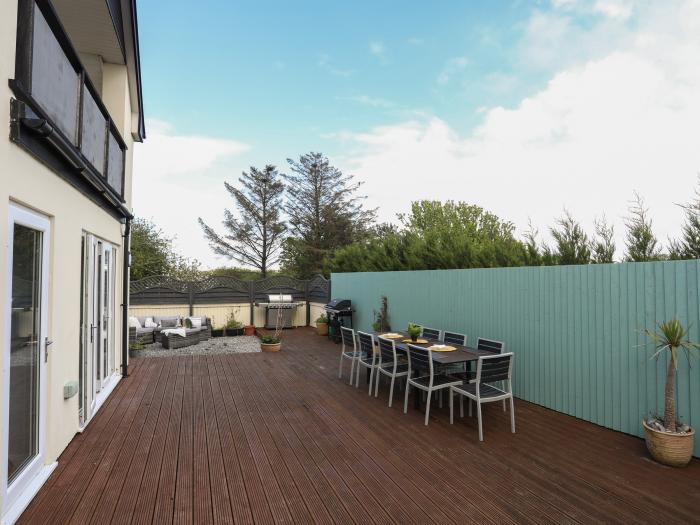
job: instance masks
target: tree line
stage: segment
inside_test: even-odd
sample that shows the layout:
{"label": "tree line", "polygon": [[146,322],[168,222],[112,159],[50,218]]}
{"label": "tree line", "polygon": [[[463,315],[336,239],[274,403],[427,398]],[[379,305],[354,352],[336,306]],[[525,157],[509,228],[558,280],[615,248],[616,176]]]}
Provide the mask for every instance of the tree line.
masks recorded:
{"label": "tree line", "polygon": [[[515,226],[480,207],[462,202],[424,201],[413,202],[409,214],[398,216],[399,226],[384,224],[373,228],[369,237],[362,241],[338,250],[330,262],[331,271],[338,272],[385,271],[523,266],[600,264],[617,262],[614,226],[604,217],[594,220],[594,233],[590,236],[567,209],[549,229],[551,244],[540,241],[538,231],[530,224],[522,238],[517,238]],[[624,222],[625,231],[622,262],[637,262],[700,258],[700,187],[697,187],[693,200],[683,205],[685,217],[679,237],[668,241],[668,251],[664,251],[661,242],[654,233],[652,220],[642,197],[635,193]]]}
{"label": "tree line", "polygon": [[[412,202],[409,213],[397,215],[397,223],[376,223],[376,210],[364,207],[365,196],[359,194],[361,184],[332,165],[322,153],[311,152],[296,159],[287,159],[288,172],[282,172],[271,164],[260,169],[253,166],[242,174],[236,186],[224,181],[224,187],[234,201],[234,209],[225,209],[222,228],[218,229],[198,219],[204,235],[213,251],[242,266],[203,271],[198,261],[174,253],[171,240],[151,221],[136,219],[132,232],[132,280],[158,274],[166,274],[185,279],[195,279],[211,274],[222,274],[245,278],[260,278],[279,272],[301,278],[337,272],[381,271],[610,263],[618,261],[615,228],[604,216],[595,220],[593,232],[589,234],[567,210],[549,227],[550,243],[541,241],[537,229],[531,224],[522,236],[518,236],[514,224],[476,205],[463,202],[419,200]],[[625,232],[621,261],[646,261],[700,258],[700,188],[699,184],[691,201],[683,205],[685,218],[678,238],[669,239],[666,252],[654,232],[651,217],[642,197],[635,193],[624,222]]]}

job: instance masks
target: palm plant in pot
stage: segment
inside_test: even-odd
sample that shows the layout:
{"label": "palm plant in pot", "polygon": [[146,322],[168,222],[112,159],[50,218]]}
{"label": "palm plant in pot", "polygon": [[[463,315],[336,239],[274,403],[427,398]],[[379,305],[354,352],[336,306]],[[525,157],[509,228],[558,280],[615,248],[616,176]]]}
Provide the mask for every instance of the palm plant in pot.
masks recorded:
{"label": "palm plant in pot", "polygon": [[328,324],[329,320],[326,314],[321,314],[316,320],[317,335],[328,335]]}
{"label": "palm plant in pot", "polygon": [[655,416],[647,418],[642,421],[645,433],[645,440],[649,451],[653,458],[661,463],[671,466],[680,467],[687,465],[692,457],[694,446],[694,438],[695,430],[688,425],[678,421],[676,411],[676,397],[675,386],[680,350],[684,351],[688,360],[690,352],[699,349],[700,345],[688,340],[688,330],[676,319],[659,324],[656,331],[648,330],[643,331],[655,345],[655,351],[652,357],[657,359],[663,354],[670,353],[666,377],[663,418]]}

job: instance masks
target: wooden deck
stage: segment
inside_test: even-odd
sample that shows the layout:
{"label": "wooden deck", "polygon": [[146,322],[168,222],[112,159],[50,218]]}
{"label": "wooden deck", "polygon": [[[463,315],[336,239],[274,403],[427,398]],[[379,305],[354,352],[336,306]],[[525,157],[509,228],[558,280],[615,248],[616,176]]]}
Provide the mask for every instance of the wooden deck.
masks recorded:
{"label": "wooden deck", "polygon": [[366,387],[357,389],[336,378],[339,347],[303,328],[285,334],[285,350],[279,353],[132,360],[131,376],[123,381],[83,434],[77,436],[61,456],[56,471],[20,519],[21,523],[314,523],[411,523],[642,522],[687,523],[700,521],[700,461],[678,471],[649,461],[642,441],[524,402],[516,401],[517,434],[510,434],[508,420],[498,404],[485,408],[485,443],[478,442],[475,420],[465,419],[450,427],[446,411],[434,409],[429,427],[422,426],[423,415],[411,409],[404,415],[398,398],[393,408],[387,408],[387,388],[380,389],[380,398],[368,398]]}

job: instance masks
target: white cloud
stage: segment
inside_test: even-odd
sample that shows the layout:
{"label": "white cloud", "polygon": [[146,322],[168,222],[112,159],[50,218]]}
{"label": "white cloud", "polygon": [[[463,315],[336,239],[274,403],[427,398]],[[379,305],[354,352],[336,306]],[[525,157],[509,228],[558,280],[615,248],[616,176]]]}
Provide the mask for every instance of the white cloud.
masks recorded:
{"label": "white cloud", "polygon": [[161,121],[148,120],[148,139],[142,144],[136,144],[134,152],[133,203],[135,215],[154,220],[170,236],[176,236],[176,249],[184,255],[197,258],[209,266],[222,263],[212,253],[202,235],[196,217],[200,215],[213,225],[218,225],[221,221],[222,210],[230,205],[230,199],[223,186],[223,181],[237,178],[242,168],[239,157],[251,148],[242,142],[202,136],[177,134],[169,124]]}
{"label": "white cloud", "polygon": [[392,102],[383,98],[368,96],[370,95],[361,95],[346,97],[337,97],[338,100],[345,100],[350,101],[366,106],[377,108],[391,108],[396,105]]}
{"label": "white cloud", "polygon": [[445,63],[440,73],[437,78],[437,83],[441,85],[447,85],[453,76],[460,71],[464,70],[469,63],[469,59],[463,56],[459,56],[448,59]]}
{"label": "white cloud", "polygon": [[600,13],[610,18],[626,20],[632,15],[633,8],[631,2],[627,1],[611,0],[597,0],[593,6],[593,10],[598,13]]}
{"label": "white cloud", "polygon": [[356,151],[343,160],[343,167],[367,182],[364,188],[373,206],[380,206],[381,219],[392,220],[397,212],[405,211],[413,198],[458,199],[479,204],[525,228],[529,216],[543,232],[566,207],[591,231],[594,217],[605,214],[615,222],[620,242],[628,203],[635,188],[645,197],[661,240],[678,233],[683,212],[674,204],[689,199],[700,167],[700,75],[696,60],[700,53],[700,3],[691,0],[664,11],[648,10],[635,29],[613,40],[619,44],[597,57],[562,68],[541,91],[524,99],[514,108],[494,107],[483,113],[483,122],[474,132],[463,138],[444,121],[431,117],[380,127],[349,137]]}
{"label": "white cloud", "polygon": [[356,72],[352,69],[340,68],[336,65],[331,57],[327,53],[323,53],[318,56],[317,64],[320,68],[326,71],[335,76],[344,77],[350,77]]}

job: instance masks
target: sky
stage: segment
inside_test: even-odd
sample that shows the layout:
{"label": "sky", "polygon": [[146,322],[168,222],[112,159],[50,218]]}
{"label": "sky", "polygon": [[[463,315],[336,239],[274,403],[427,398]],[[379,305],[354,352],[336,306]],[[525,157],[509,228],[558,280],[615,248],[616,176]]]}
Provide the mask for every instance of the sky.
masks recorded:
{"label": "sky", "polygon": [[592,234],[595,219],[604,216],[615,226],[619,258],[623,255],[624,225],[631,199],[637,191],[648,205],[656,234],[663,243],[678,235],[684,218],[681,205],[692,198],[700,169],[700,0],[634,1],[630,0],[390,1],[160,1],[138,2],[147,140],[135,146],[133,201],[135,215],[151,219],[175,240],[175,249],[211,268],[232,263],[211,252],[197,222],[198,216],[220,230],[224,209],[235,205],[224,188],[224,180],[235,185],[242,171],[272,163],[285,172],[288,160],[310,151],[322,151],[336,166],[360,179],[368,207],[377,207],[380,221],[393,221],[417,199],[461,200],[481,206],[514,223],[520,236],[531,222],[544,242],[550,240],[548,229],[566,209]]}

